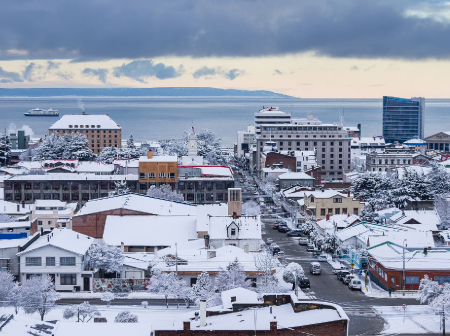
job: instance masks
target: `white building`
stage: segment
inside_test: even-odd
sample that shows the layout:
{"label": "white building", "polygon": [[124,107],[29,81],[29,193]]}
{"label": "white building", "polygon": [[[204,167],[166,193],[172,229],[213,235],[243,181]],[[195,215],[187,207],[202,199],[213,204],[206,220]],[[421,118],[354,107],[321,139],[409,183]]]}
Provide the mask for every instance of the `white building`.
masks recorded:
{"label": "white building", "polygon": [[261,124],[287,124],[291,123],[291,118],[292,114],[290,112],[286,112],[280,111],[278,107],[264,107],[258,111],[254,113],[255,119],[255,134],[257,135],[261,133]]}
{"label": "white building", "polygon": [[41,229],[48,230],[56,228],[72,228],[72,218],[77,208],[78,203],[69,203],[57,200],[36,200],[32,209],[31,220],[32,234]]}
{"label": "white building", "polygon": [[280,189],[284,189],[289,188],[293,186],[298,185],[305,187],[314,187],[315,183],[315,179],[309,175],[303,172],[288,172],[290,173],[285,173],[278,176],[279,184]]}
{"label": "white building", "polygon": [[299,172],[303,172],[317,166],[316,151],[312,150],[313,151],[280,151],[280,154],[291,156],[295,156],[296,160],[296,171]]}
{"label": "white building", "polygon": [[245,131],[238,131],[237,134],[237,146],[236,153],[237,157],[242,157],[245,153],[249,153],[251,148],[256,148],[255,133],[255,126],[247,126],[247,130]]}
{"label": "white building", "polygon": [[18,280],[19,274],[19,259],[16,253],[20,252],[20,247],[29,240],[26,238],[22,238],[18,239],[0,239],[0,270],[9,270]]}
{"label": "white building", "polygon": [[81,234],[68,229],[54,229],[51,233],[41,236],[39,232],[30,237],[28,242],[22,246],[23,250],[16,255],[20,257],[20,282],[33,276],[47,274],[55,281],[55,289],[59,291],[72,291],[76,285],[81,290],[90,290],[91,286],[92,271],[85,271],[85,263],[87,254],[91,246],[95,242],[93,238]]}

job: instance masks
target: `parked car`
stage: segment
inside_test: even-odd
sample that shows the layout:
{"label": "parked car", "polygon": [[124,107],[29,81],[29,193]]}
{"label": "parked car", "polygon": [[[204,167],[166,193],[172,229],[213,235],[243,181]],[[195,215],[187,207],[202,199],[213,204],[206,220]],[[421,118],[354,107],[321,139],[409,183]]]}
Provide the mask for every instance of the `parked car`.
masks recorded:
{"label": "parked car", "polygon": [[273,242],[274,243],[270,243],[272,244],[269,246],[270,251],[271,250],[275,249],[273,248],[279,247],[278,244],[277,244]]}
{"label": "parked car", "polygon": [[322,254],[318,256],[318,261],[321,262],[326,262],[328,260],[327,255]]}
{"label": "parked car", "polygon": [[286,233],[287,236],[300,236],[302,235],[302,231],[297,229],[293,229],[295,230],[292,230]]}
{"label": "parked car", "polygon": [[303,276],[304,277],[299,277],[298,280],[298,286],[301,288],[310,288],[310,281],[307,277]]}
{"label": "parked car", "polygon": [[321,265],[317,262],[312,262],[310,265],[310,273],[314,275],[320,275],[321,273]]}
{"label": "parked car", "polygon": [[267,238],[266,240],[266,244],[269,245],[270,245],[275,241],[271,238]]}
{"label": "parked car", "polygon": [[315,250],[315,249],[314,245],[310,244],[308,244],[306,250],[309,252],[311,252]]}
{"label": "parked car", "polygon": [[279,247],[276,247],[272,249],[272,251],[273,255],[274,255],[280,252],[281,251]]}
{"label": "parked car", "polygon": [[362,290],[362,284],[361,280],[357,279],[353,279],[349,282],[348,287],[352,290]]}
{"label": "parked car", "polygon": [[336,273],[337,277],[337,279],[342,281],[342,279],[346,276],[350,274],[350,271],[346,270],[342,270],[344,271],[340,271]]}
{"label": "parked car", "polygon": [[309,241],[308,238],[304,237],[303,237],[299,239],[299,245],[308,245]]}
{"label": "parked car", "polygon": [[355,275],[353,274],[347,274],[349,275],[345,276],[346,277],[342,279],[344,280],[342,280],[344,284],[348,285],[349,284],[351,280],[355,278]]}
{"label": "parked car", "polygon": [[285,256],[285,252],[284,251],[280,251],[277,253],[277,257],[280,258],[284,258]]}
{"label": "parked car", "polygon": [[279,230],[277,229],[283,224],[279,223],[275,223],[272,228],[275,230]]}
{"label": "parked car", "polygon": [[315,249],[311,252],[313,252],[313,256],[318,256],[322,254],[322,250],[318,249]]}
{"label": "parked car", "polygon": [[281,226],[278,228],[278,232],[285,233],[289,232],[291,229],[289,227],[285,226]]}

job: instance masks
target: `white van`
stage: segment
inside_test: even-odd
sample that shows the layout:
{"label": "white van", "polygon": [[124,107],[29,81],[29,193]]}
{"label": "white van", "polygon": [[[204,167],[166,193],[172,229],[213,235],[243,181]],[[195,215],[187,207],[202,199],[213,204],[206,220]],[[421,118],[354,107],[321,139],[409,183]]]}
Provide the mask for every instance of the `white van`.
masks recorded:
{"label": "white van", "polygon": [[357,279],[354,279],[350,280],[348,287],[353,290],[357,289],[358,290],[362,290],[362,284],[361,280]]}
{"label": "white van", "polygon": [[321,273],[321,267],[320,263],[316,262],[312,262],[310,265],[310,273],[314,275],[320,275]]}

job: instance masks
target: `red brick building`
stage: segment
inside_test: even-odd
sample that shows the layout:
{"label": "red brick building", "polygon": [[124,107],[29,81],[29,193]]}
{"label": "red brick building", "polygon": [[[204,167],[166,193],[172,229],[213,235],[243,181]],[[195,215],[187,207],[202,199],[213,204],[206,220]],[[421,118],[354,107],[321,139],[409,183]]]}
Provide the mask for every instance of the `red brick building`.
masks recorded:
{"label": "red brick building", "polygon": [[418,290],[420,284],[420,280],[423,279],[424,275],[428,275],[430,279],[441,283],[450,282],[450,269],[448,265],[450,264],[450,251],[446,250],[432,249],[417,249],[405,247],[405,281],[403,281],[403,247],[389,242],[384,243],[368,248],[370,263],[370,277],[375,283],[386,290],[393,288],[397,290]]}

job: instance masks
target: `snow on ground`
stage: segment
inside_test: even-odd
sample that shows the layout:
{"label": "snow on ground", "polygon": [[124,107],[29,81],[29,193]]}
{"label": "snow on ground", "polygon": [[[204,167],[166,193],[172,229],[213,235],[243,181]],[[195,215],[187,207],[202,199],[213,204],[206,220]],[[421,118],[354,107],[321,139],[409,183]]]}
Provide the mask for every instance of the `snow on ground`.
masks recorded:
{"label": "snow on ground", "polygon": [[426,334],[439,333],[440,329],[441,316],[435,314],[430,307],[423,305],[419,305],[415,306],[407,306],[404,314],[402,306],[377,306],[373,307],[380,316],[386,321],[385,328],[382,332],[384,334]]}
{"label": "snow on ground", "polygon": [[[60,292],[61,299],[100,299],[103,294],[100,292],[74,292],[76,293],[68,292]],[[115,300],[124,299],[141,299],[145,300],[158,299],[165,299],[164,295],[157,294],[146,292],[132,292],[121,296],[115,296]],[[171,298],[171,296],[168,297]]]}
{"label": "snow on ground", "polygon": [[[173,307],[167,308],[151,306],[145,308],[138,306],[113,306],[109,307],[103,306],[97,306],[102,318],[106,317],[108,323],[94,323],[93,320],[87,323],[76,322],[76,317],[66,320],[63,319],[63,311],[68,306],[59,306],[44,317],[44,321],[58,321],[53,332],[54,336],[96,336],[101,335],[118,336],[127,335],[140,336],[149,335],[151,331],[152,325],[165,326],[169,328],[177,327],[182,330],[182,322],[192,317],[194,312],[199,307],[189,308],[179,308]],[[2,331],[2,335],[29,336],[28,330],[38,333],[29,327],[42,323],[38,314],[27,315],[21,310],[18,315],[14,315],[14,320],[7,324]],[[138,316],[139,323],[133,324],[128,324],[114,323],[114,319],[117,313],[126,310]],[[13,313],[13,309],[7,308],[2,308],[2,314]]]}

